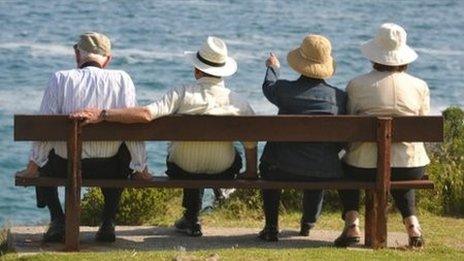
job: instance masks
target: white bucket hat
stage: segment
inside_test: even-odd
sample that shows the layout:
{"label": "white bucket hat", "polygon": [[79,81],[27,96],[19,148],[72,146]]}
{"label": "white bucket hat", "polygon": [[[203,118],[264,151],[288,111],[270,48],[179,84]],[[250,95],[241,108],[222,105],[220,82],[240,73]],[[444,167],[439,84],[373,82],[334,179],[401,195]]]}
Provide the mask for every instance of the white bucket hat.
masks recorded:
{"label": "white bucket hat", "polygon": [[406,44],[407,38],[407,32],[400,26],[393,23],[386,23],[381,25],[375,38],[361,45],[361,51],[363,55],[372,61],[383,65],[396,66],[408,64],[416,60],[418,56],[416,52]]}
{"label": "white bucket hat", "polygon": [[185,52],[186,57],[193,63],[194,67],[208,74],[221,77],[232,76],[237,70],[237,65],[236,61],[232,58],[228,56],[227,46],[223,40],[219,38],[215,37],[209,36],[206,41],[198,52]]}

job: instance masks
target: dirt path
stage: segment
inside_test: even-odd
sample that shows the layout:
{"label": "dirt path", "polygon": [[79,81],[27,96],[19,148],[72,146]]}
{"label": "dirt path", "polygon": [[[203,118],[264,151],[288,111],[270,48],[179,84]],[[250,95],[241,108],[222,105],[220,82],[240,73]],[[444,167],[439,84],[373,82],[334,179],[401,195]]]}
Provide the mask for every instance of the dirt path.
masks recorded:
{"label": "dirt path", "polygon": [[[153,227],[141,226],[137,227],[123,226],[117,227],[117,239],[115,243],[98,243],[94,241],[94,235],[97,229],[96,227],[81,227],[81,251],[103,251],[126,250],[146,251],[151,250],[210,250],[228,248],[249,248],[254,247],[274,249],[318,247],[322,247],[331,246],[334,239],[338,236],[339,231],[313,230],[309,237],[304,237],[298,236],[298,231],[294,230],[285,230],[281,233],[279,242],[263,242],[257,239],[256,236],[259,229],[255,228],[231,228],[209,227],[203,228],[204,236],[200,238],[191,238],[177,232],[172,228]],[[38,226],[32,227],[13,227],[11,230],[12,247],[16,252],[25,254],[49,251],[59,251],[63,249],[63,244],[45,244],[41,242],[41,237],[46,227]],[[399,247],[407,244],[407,235],[404,233],[388,233],[388,247]],[[363,249],[360,245],[359,249]]]}

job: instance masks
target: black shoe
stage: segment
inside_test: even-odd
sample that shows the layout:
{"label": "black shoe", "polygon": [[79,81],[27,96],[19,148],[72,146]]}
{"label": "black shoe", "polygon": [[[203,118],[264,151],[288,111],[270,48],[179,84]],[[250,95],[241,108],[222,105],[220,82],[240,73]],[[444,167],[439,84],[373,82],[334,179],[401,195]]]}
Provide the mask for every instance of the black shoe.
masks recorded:
{"label": "black shoe", "polygon": [[309,236],[310,229],[311,230],[314,226],[314,224],[308,223],[301,223],[299,235],[302,236]]}
{"label": "black shoe", "polygon": [[355,245],[359,243],[360,242],[360,238],[359,236],[353,237],[349,237],[347,236],[345,230],[334,242],[334,246],[337,247],[350,247]]}
{"label": "black shoe", "polygon": [[278,240],[278,229],[276,228],[269,228],[265,227],[262,231],[259,232],[258,237],[260,239],[269,242],[277,242]]}
{"label": "black shoe", "polygon": [[56,220],[51,222],[47,231],[46,232],[43,236],[43,241],[46,242],[64,242],[65,234],[65,222],[62,220]]}
{"label": "black shoe", "polygon": [[116,240],[115,231],[115,226],[113,222],[111,221],[107,221],[109,222],[103,222],[95,236],[96,241],[103,242],[113,242]]}
{"label": "black shoe", "polygon": [[177,221],[176,221],[174,225],[177,230],[186,234],[189,236],[194,237],[199,237],[203,235],[201,229],[201,225],[197,222],[195,222],[191,221],[184,217],[182,217],[182,218]]}
{"label": "black shoe", "polygon": [[420,248],[424,246],[425,244],[425,242],[422,236],[415,236],[413,237],[409,237],[409,246],[415,248]]}

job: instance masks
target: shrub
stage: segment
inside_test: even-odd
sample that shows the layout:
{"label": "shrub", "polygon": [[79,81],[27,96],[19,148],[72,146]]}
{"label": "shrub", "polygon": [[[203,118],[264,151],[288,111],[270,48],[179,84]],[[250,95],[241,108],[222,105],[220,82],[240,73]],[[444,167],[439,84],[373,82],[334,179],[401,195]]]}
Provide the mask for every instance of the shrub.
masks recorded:
{"label": "shrub", "polygon": [[[164,225],[172,223],[171,217],[179,215],[180,211],[180,197],[181,191],[172,189],[157,189],[151,188],[149,189],[125,189],[122,194],[119,210],[116,219],[117,223],[121,225],[142,225],[146,224],[155,225]],[[82,224],[95,226],[100,224],[101,213],[103,208],[103,196],[99,188],[90,188],[85,194],[82,201],[82,211],[81,220]]]}
{"label": "shrub", "polygon": [[[224,204],[220,205],[221,211],[231,218],[237,219],[238,218],[248,218],[252,217],[258,219],[263,217],[262,210],[262,198],[261,191],[256,189],[246,189],[244,190],[239,190],[230,196]],[[280,203],[280,212],[283,213],[301,211],[302,207],[302,190],[289,189],[287,190],[283,190]],[[341,210],[338,195],[336,191],[325,191],[325,200],[323,208],[330,211],[337,211]]]}
{"label": "shrub", "polygon": [[0,256],[4,255],[8,250],[8,229],[4,228],[0,228]]}
{"label": "shrub", "polygon": [[428,146],[429,150],[429,155],[432,161],[427,170],[430,179],[434,181],[436,189],[420,191],[418,197],[419,205],[424,208],[438,214],[464,215],[464,113],[460,108],[452,107],[445,110],[443,114],[445,120],[444,127],[444,142],[440,144],[432,144]]}

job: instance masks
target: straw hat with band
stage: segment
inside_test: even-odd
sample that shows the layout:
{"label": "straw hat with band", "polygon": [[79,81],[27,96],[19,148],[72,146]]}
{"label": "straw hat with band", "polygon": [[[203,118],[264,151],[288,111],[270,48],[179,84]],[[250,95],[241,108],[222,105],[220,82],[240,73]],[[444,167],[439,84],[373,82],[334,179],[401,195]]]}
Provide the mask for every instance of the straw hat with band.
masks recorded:
{"label": "straw hat with band", "polygon": [[396,66],[408,64],[416,60],[418,56],[416,52],[406,44],[407,38],[406,31],[399,25],[391,23],[386,23],[381,25],[374,39],[373,39],[361,45],[361,51],[363,55],[373,62],[378,63],[383,65]]}
{"label": "straw hat with band", "polygon": [[74,45],[74,48],[80,50],[85,51],[89,53],[98,54],[98,55],[107,56],[111,55],[111,43],[108,37],[102,34],[94,32],[91,32],[80,35],[78,43]]}
{"label": "straw hat with band", "polygon": [[304,39],[300,47],[289,52],[287,56],[287,61],[290,67],[302,75],[313,78],[322,79],[331,77],[335,71],[335,62],[331,54],[331,43],[326,37],[319,35],[307,35]]}
{"label": "straw hat with band", "polygon": [[195,52],[185,52],[186,57],[191,61],[195,68],[199,69],[199,70],[211,75],[220,77],[224,77],[233,75],[237,70],[237,65],[236,61],[232,58],[228,56],[228,52],[227,47],[225,43],[222,39],[215,37],[209,36],[199,51]]}

